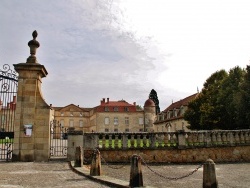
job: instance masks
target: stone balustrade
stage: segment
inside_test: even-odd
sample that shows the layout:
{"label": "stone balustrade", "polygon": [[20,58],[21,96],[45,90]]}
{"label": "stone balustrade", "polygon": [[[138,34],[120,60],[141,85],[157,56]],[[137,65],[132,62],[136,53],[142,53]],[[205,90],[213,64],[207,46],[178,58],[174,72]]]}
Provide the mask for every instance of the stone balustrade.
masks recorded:
{"label": "stone balustrade", "polygon": [[229,130],[195,131],[185,132],[181,131],[175,132],[167,132],[145,133],[83,133],[83,147],[86,149],[91,149],[96,148],[108,150],[106,149],[141,149],[145,148],[146,149],[173,148],[177,148],[181,149],[183,148],[204,147],[229,146],[250,145],[250,128],[245,130]]}

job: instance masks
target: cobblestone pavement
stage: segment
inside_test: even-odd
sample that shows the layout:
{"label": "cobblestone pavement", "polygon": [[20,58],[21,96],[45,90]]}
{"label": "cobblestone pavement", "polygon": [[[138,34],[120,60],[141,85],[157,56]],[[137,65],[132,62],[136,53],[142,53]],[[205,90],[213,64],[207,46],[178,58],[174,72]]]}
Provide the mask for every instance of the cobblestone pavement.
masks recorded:
{"label": "cobblestone pavement", "polygon": [[[218,183],[220,188],[250,188],[250,163],[236,163],[234,164],[216,164],[216,172]],[[182,187],[189,188],[201,188],[203,179],[203,167],[196,172],[192,175],[183,179],[177,180],[169,180],[162,178],[158,176],[154,173],[150,171],[147,167],[143,165],[142,170],[144,186],[152,186],[160,188],[166,188],[164,187],[174,188],[178,188]],[[173,177],[179,177],[187,174],[197,168],[199,164],[189,165],[168,165],[170,164],[153,165],[149,164],[149,167],[158,173],[164,176]],[[122,167],[122,165],[109,165],[119,169],[112,169],[106,165],[102,165],[103,170],[107,176],[113,177],[127,181],[129,181],[130,166],[128,165]]]}
{"label": "cobblestone pavement", "polygon": [[[40,188],[41,187],[45,188],[50,187],[67,187],[71,188],[75,187],[98,188],[104,188],[109,187],[92,181],[71,171],[67,162],[40,162],[42,163],[30,162],[26,163],[20,162],[12,163],[0,162],[0,188],[4,187],[19,188],[25,187],[29,188],[34,187]],[[216,164],[216,172],[219,185],[220,188],[250,188],[250,163],[238,163],[236,164]],[[160,188],[170,187],[175,188],[185,187],[186,188],[201,188],[202,186],[203,168],[201,168],[191,176],[183,179],[174,181],[172,180],[167,180],[158,176],[149,170],[146,166],[142,166],[143,178],[145,186],[152,186]],[[192,171],[198,166],[197,164],[191,165],[168,165],[170,164],[154,165],[150,165],[148,166],[158,173],[170,177],[179,177]],[[112,167],[123,167],[118,169],[113,169],[108,166],[103,164],[102,167],[104,174],[119,179],[129,182],[130,165],[109,165]]]}
{"label": "cobblestone pavement", "polygon": [[48,188],[61,188],[59,187],[72,188],[80,187],[89,188],[104,188],[108,187],[92,181],[88,179],[73,172],[69,169],[68,163],[64,162],[44,162],[38,163],[34,162],[10,162],[8,163],[4,162],[0,162],[0,188],[24,188],[22,187],[29,188],[35,188],[33,187],[41,188],[39,187]]}

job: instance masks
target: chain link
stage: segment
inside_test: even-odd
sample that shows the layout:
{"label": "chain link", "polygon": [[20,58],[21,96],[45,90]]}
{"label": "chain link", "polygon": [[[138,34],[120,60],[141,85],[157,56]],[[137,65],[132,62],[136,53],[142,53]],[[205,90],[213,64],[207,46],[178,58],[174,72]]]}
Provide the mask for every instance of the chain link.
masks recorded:
{"label": "chain link", "polygon": [[157,172],[150,167],[149,166],[141,156],[139,156],[141,159],[143,164],[152,172],[158,176],[165,179],[170,180],[177,180],[182,179],[188,177],[192,175],[200,169],[203,165],[204,164],[200,164],[199,166],[189,173],[185,175],[178,177],[168,177],[161,174]]}

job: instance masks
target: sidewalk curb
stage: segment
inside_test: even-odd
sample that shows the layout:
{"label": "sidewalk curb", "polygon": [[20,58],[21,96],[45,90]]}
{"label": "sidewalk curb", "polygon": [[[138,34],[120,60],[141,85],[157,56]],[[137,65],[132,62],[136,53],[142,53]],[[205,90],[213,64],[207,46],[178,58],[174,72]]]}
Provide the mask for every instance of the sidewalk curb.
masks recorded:
{"label": "sidewalk curb", "polygon": [[122,188],[130,188],[130,185],[129,187],[128,182],[110,177],[106,176],[90,176],[89,173],[89,169],[88,169],[85,167],[74,167],[74,161],[69,161],[68,163],[71,170],[76,173],[80,175],[84,176],[90,179],[100,183],[106,185],[113,187]]}

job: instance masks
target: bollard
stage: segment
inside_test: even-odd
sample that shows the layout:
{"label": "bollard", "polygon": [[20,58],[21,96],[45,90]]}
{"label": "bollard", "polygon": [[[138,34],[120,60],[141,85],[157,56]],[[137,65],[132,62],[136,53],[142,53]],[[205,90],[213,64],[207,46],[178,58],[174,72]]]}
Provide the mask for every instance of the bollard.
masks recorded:
{"label": "bollard", "polygon": [[83,165],[83,155],[82,148],[83,147],[79,146],[77,148],[76,146],[75,155],[75,165],[73,166],[78,167],[82,167]]}
{"label": "bollard", "polygon": [[212,159],[208,159],[204,165],[203,166],[203,188],[218,188],[218,182],[216,177],[215,164],[213,160]]}
{"label": "bollard", "polygon": [[100,176],[101,174],[101,163],[100,152],[97,150],[95,150],[93,154],[92,159],[90,171],[90,176]]}
{"label": "bollard", "polygon": [[131,163],[130,178],[130,182],[129,186],[132,187],[143,187],[143,180],[141,166],[141,160],[140,156],[136,155],[133,155],[132,158]]}

